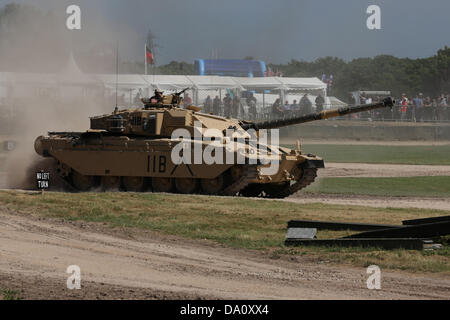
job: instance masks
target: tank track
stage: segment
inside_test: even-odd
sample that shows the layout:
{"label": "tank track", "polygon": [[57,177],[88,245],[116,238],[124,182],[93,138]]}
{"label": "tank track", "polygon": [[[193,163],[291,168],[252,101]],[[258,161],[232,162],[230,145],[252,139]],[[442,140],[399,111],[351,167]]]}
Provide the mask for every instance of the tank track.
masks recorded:
{"label": "tank track", "polygon": [[[58,174],[56,168],[56,161],[52,159],[50,160],[46,159],[37,164],[35,170],[30,170],[31,175],[29,179],[30,181],[34,181],[34,174],[41,169],[45,169],[46,172],[50,171],[53,182],[56,186],[56,190],[62,190],[70,192],[81,192],[76,188],[74,187],[70,177],[63,177]],[[249,166],[245,168],[243,174],[234,182],[216,194],[218,195],[227,196],[235,196],[242,190],[250,184],[253,180],[257,178],[258,171],[257,170],[257,166]],[[30,184],[29,188],[34,188]]]}
{"label": "tank track", "polygon": [[310,168],[308,169],[304,169],[302,177],[295,183],[273,194],[268,195],[268,198],[284,198],[289,196],[308,186],[309,185],[314,182],[314,181],[317,176],[317,168]]}
{"label": "tank track", "polygon": [[228,196],[234,196],[248,185],[250,184],[250,182],[256,178],[258,173],[257,171],[257,167],[255,166],[250,166],[245,168],[245,172],[244,173],[240,178],[220,192],[219,191],[219,195]]}
{"label": "tank track", "polygon": [[[317,168],[312,168],[310,169],[304,169],[302,177],[295,183],[279,190],[273,191],[264,195],[259,195],[267,198],[285,198],[310,185],[315,179],[317,175]],[[218,195],[225,196],[230,196],[243,195],[242,191],[254,181],[257,177],[258,172],[257,170],[257,166],[247,166],[241,177],[218,193]],[[56,173],[56,162],[51,165],[48,164],[43,167],[52,172],[52,176],[56,185],[63,188],[63,190],[71,192],[80,192],[72,184],[69,178],[63,178]]]}

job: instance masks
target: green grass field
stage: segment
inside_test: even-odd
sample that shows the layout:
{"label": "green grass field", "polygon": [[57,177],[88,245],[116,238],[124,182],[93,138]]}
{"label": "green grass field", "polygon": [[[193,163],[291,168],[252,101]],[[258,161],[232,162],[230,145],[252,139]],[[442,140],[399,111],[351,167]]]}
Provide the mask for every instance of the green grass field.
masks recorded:
{"label": "green grass field", "polygon": [[[346,145],[324,144],[303,144],[301,150],[305,153],[312,153],[324,158],[327,162],[344,162],[367,163],[405,164],[428,165],[450,165],[450,145],[426,146],[419,145],[411,146],[395,146],[373,145]],[[296,149],[295,145],[285,145],[288,147]]]}
{"label": "green grass field", "polygon": [[349,177],[323,178],[301,192],[314,193],[341,194],[373,195],[380,196],[412,196],[435,197],[450,197],[450,176],[436,176],[431,177],[376,177],[378,178]]}
{"label": "green grass field", "polygon": [[6,289],[1,289],[0,287],[0,300],[21,300],[21,297],[20,297],[18,292],[14,290]]}
{"label": "green grass field", "polygon": [[[283,246],[287,220],[300,219],[397,224],[406,219],[444,215],[449,215],[450,211],[414,209],[388,209],[354,206],[311,204],[298,204],[280,201],[273,201],[226,197],[214,197],[190,195],[173,195],[142,193],[65,193],[27,194],[11,191],[0,191],[0,206],[25,215],[35,215],[93,222],[106,223],[112,227],[123,227],[145,229],[192,239],[206,239],[232,247],[261,250],[273,259],[286,255],[299,255],[306,256],[312,261],[326,261],[361,266],[376,264],[383,268],[427,272],[442,272],[450,274],[450,250],[446,248],[434,251],[395,250],[389,251],[377,249],[304,247],[292,248]],[[347,231],[319,231],[318,238],[338,237],[350,233]]]}

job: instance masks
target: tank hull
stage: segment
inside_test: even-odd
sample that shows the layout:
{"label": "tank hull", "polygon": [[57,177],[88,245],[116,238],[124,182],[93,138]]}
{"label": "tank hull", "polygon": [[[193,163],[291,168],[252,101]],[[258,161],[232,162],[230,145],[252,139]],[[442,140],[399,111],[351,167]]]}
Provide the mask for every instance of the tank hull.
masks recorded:
{"label": "tank hull", "polygon": [[[53,158],[56,168],[51,168],[74,190],[86,191],[98,187],[104,190],[115,189],[130,191],[154,191],[215,194],[232,196],[237,195],[283,197],[295,192],[314,181],[316,169],[323,167],[323,160],[313,155],[305,155],[298,151],[270,146],[271,153],[266,160],[271,162],[265,163],[250,156],[239,157],[238,152],[234,152],[231,158],[227,158],[225,149],[222,162],[208,164],[202,159],[196,160],[193,155],[197,149],[204,153],[210,142],[200,141],[191,141],[192,155],[192,162],[177,164],[173,162],[173,150],[182,142],[168,138],[150,139],[146,137],[134,137],[119,135],[112,135],[99,132],[77,133],[56,133],[38,137],[35,143],[35,150],[40,155]],[[275,164],[276,170],[267,170]]]}

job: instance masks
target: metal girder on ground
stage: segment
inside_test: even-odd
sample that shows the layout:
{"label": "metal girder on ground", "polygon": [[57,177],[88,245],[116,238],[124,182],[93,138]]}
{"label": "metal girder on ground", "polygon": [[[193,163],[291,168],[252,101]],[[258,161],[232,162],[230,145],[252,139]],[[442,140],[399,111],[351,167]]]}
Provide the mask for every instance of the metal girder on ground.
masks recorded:
{"label": "metal girder on ground", "polygon": [[[335,222],[304,220],[292,220],[288,222],[288,233],[286,236],[285,245],[290,246],[309,245],[355,247],[353,246],[368,247],[377,247],[385,249],[394,249],[399,248],[420,250],[424,248],[424,244],[432,244],[432,241],[427,239],[448,235],[450,234],[450,216],[443,216],[441,217],[436,217],[403,221],[403,225],[389,225]],[[341,238],[333,239],[315,239],[311,238],[312,231],[317,229],[340,230],[348,230],[365,231]]]}
{"label": "metal girder on ground", "polygon": [[330,230],[348,230],[363,231],[376,230],[401,227],[398,225],[389,225],[373,224],[357,223],[335,222],[320,221],[308,220],[290,220],[288,223],[288,228],[315,228],[319,230],[323,229]]}
{"label": "metal girder on ground", "polygon": [[435,217],[418,219],[406,220],[402,221],[402,224],[405,225],[414,225],[432,223],[439,222],[450,221],[450,216],[438,216],[440,217]]}
{"label": "metal girder on ground", "polygon": [[424,247],[424,245],[430,243],[429,241],[419,239],[403,238],[397,238],[371,239],[367,238],[363,239],[346,239],[288,239],[284,242],[286,246],[305,246],[309,245],[328,246],[359,247],[373,247],[385,249],[399,249],[422,250]]}
{"label": "metal girder on ground", "polygon": [[436,237],[443,236],[450,234],[450,221],[443,221],[445,222],[440,222],[423,224],[407,226],[402,226],[395,228],[386,229],[363,232],[345,237],[343,238],[432,238]]}

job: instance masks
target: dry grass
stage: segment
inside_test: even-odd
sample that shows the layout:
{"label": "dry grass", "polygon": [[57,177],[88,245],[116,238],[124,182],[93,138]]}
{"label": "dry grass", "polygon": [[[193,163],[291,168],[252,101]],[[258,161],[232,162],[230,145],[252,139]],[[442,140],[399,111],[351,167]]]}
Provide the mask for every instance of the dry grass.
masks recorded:
{"label": "dry grass", "polygon": [[368,178],[362,177],[351,177],[321,178],[316,183],[302,191],[306,193],[349,194],[387,196],[408,196],[431,197],[450,197],[450,176],[425,176],[423,177],[372,177]]}
{"label": "dry grass", "polygon": [[[283,245],[287,221],[293,219],[301,219],[392,224],[400,224],[402,220],[443,215],[450,215],[449,211],[389,208],[389,209],[354,206],[314,204],[298,204],[279,201],[259,200],[239,198],[184,195],[124,193],[47,193],[43,196],[39,194],[27,194],[4,190],[0,195],[0,205],[24,214],[31,214],[94,222],[106,222],[112,227],[124,227],[148,229],[194,239],[209,239],[232,247],[265,250],[273,258],[292,254],[306,256],[311,259],[322,262],[331,262],[363,266],[375,264],[385,268],[417,271],[450,273],[450,251],[446,249],[434,251],[417,251],[403,250],[387,251],[378,249],[344,248],[334,247],[326,248],[312,247],[288,248]],[[350,232],[319,231],[318,238],[336,237],[348,234]]]}

